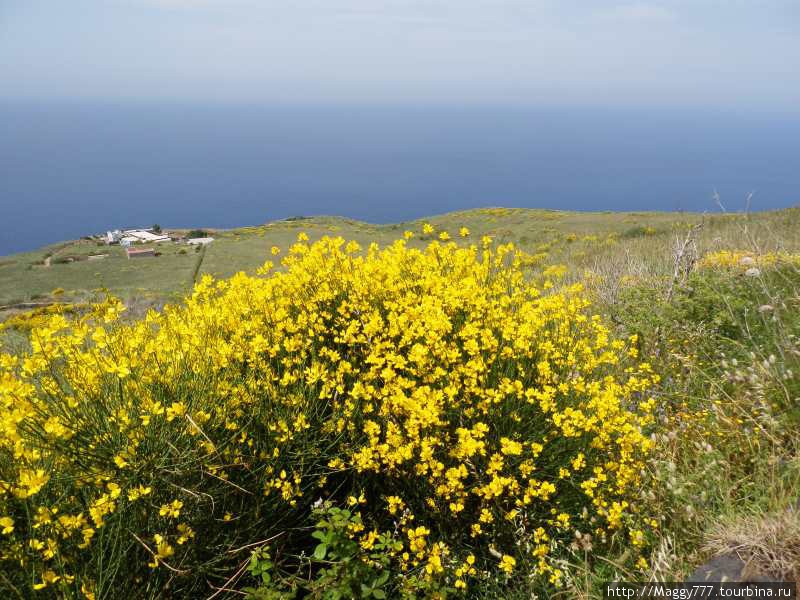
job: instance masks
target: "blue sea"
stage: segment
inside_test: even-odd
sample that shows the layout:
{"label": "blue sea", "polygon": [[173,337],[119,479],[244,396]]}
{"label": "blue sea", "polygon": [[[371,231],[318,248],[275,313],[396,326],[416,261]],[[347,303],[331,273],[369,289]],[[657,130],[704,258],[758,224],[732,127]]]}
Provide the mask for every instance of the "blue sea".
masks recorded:
{"label": "blue sea", "polygon": [[437,213],[480,206],[539,207],[576,210],[669,210],[719,211],[712,197],[716,189],[729,210],[743,210],[748,193],[753,193],[752,210],[800,205],[800,117],[685,110],[426,106],[285,106],[65,103],[27,105],[0,103],[0,255],[115,228],[153,225],[229,227],[255,224],[295,215],[336,214],[374,222],[395,222]]}

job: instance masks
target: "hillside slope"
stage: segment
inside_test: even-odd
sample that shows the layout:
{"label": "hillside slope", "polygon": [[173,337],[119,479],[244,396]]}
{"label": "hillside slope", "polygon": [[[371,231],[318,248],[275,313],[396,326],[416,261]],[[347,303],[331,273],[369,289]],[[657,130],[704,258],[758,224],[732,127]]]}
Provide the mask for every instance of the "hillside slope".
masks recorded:
{"label": "hillside slope", "polygon": [[[51,265],[29,265],[36,253],[11,257],[3,267],[8,298],[26,282],[53,287],[48,272],[75,286],[26,297],[33,306],[6,309],[0,333],[0,569],[0,589],[26,597],[42,586],[103,598],[146,580],[140,598],[205,596],[222,584],[254,599],[334,592],[343,597],[539,597],[602,598],[608,581],[679,581],[701,572],[711,581],[754,577],[796,581],[800,571],[800,209],[736,215],[575,213],[493,208],[438,216],[412,223],[378,226],[332,217],[298,219],[220,233],[205,251],[169,244],[160,257],[128,261],[117,247],[106,258],[62,263],[57,259],[98,250],[86,242],[51,248]],[[124,299],[126,306],[92,291],[87,265]],[[278,272],[228,276],[240,271],[255,273],[268,260]],[[319,241],[327,234],[359,242]],[[204,273],[191,298],[180,299]]]}
{"label": "hillside slope", "polygon": [[[705,216],[693,213],[611,212],[586,213],[530,209],[486,208],[446,214],[399,224],[376,225],[340,217],[309,217],[274,222],[259,226],[213,232],[217,240],[203,252],[177,243],[158,246],[160,257],[131,261],[127,259],[122,248],[85,240],[55,244],[35,251],[0,258],[0,307],[22,302],[80,301],[103,289],[130,302],[158,303],[178,299],[190,289],[196,277],[204,273],[223,278],[239,271],[252,272],[269,259],[271,246],[283,248],[292,243],[300,231],[305,231],[312,241],[326,235],[338,236],[364,244],[374,242],[385,245],[410,230],[416,233],[410,244],[423,245],[422,224],[429,221],[438,231],[448,231],[455,239],[459,227],[466,227],[476,236],[490,235],[498,242],[513,242],[527,252],[545,252],[576,269],[594,268],[603,257],[614,256],[620,249],[648,264],[670,254],[675,235],[702,221],[706,223],[699,240],[703,249],[717,249],[733,245],[743,225],[770,233],[765,242],[766,246],[796,248],[800,237],[794,225],[800,221],[800,211],[793,209],[747,215],[721,215]],[[97,254],[105,256],[89,260],[79,260]]]}

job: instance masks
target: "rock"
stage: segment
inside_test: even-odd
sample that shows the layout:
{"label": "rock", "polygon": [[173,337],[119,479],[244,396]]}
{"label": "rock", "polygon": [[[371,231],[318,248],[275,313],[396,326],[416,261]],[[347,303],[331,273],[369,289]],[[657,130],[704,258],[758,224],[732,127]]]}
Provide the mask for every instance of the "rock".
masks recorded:
{"label": "rock", "polygon": [[753,265],[755,264],[755,260],[751,257],[749,256],[745,256],[740,259],[740,264],[744,266],[748,266]]}
{"label": "rock", "polygon": [[757,572],[746,563],[734,552],[730,552],[715,557],[699,567],[689,576],[688,581],[695,582],[746,582],[763,583],[779,581],[773,578]]}
{"label": "rock", "polygon": [[749,277],[758,277],[761,273],[760,269],[759,269],[755,267],[751,267],[745,271],[745,275]]}
{"label": "rock", "polygon": [[739,581],[746,565],[735,553],[729,553],[712,558],[706,563],[697,568],[690,576],[688,580],[694,582],[734,582]]}

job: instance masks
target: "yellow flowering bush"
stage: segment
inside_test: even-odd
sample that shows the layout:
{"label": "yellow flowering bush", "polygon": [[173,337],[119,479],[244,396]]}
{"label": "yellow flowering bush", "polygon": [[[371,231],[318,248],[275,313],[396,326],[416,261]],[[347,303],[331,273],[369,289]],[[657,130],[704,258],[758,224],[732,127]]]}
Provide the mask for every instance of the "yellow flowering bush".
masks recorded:
{"label": "yellow flowering bush", "polygon": [[58,314],[63,315],[77,315],[90,309],[90,305],[83,303],[56,303],[35,308],[15,314],[0,323],[0,332],[7,329],[14,329],[25,332],[47,325],[51,316]]}
{"label": "yellow flowering bush", "polygon": [[765,268],[783,266],[789,266],[800,267],[800,255],[787,253],[783,251],[767,252],[759,254],[738,250],[722,250],[706,254],[698,262],[698,268],[718,268],[744,271],[752,267]]}
{"label": "yellow flowering bush", "polygon": [[0,356],[0,589],[47,589],[87,597],[105,597],[120,589],[135,589],[142,597],[198,597],[216,587],[245,587],[240,567],[254,549],[267,549],[277,572],[289,573],[315,546],[308,520],[321,500],[355,515],[344,531],[367,556],[384,547],[393,573],[385,585],[396,591],[468,589],[476,577],[512,577],[522,565],[545,581],[559,582],[558,559],[577,534],[591,534],[599,545],[613,535],[628,540],[643,462],[651,444],[644,432],[655,402],[647,393],[657,379],[629,341],[613,339],[577,285],[543,292],[525,274],[530,260],[509,245],[495,247],[488,238],[469,247],[433,240],[424,250],[410,249],[402,239],[383,249],[328,237],[309,245],[302,233],[276,272],[268,262],[255,277],[242,274],[217,282],[205,276],[185,302],[135,321],[123,319],[123,305],[111,299],[78,319],[56,314],[31,332],[30,353]]}

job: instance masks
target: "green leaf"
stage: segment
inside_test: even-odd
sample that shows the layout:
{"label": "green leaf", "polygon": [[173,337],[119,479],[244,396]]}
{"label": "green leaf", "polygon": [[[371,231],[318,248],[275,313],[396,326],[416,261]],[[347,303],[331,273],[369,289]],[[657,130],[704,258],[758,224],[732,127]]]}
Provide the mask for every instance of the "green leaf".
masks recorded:
{"label": "green leaf", "polygon": [[386,595],[384,591],[380,589],[374,589],[372,592],[373,597],[377,599],[382,600],[386,598]]}
{"label": "green leaf", "polygon": [[327,544],[321,543],[316,546],[313,555],[315,559],[320,560],[324,559],[327,552]]}

